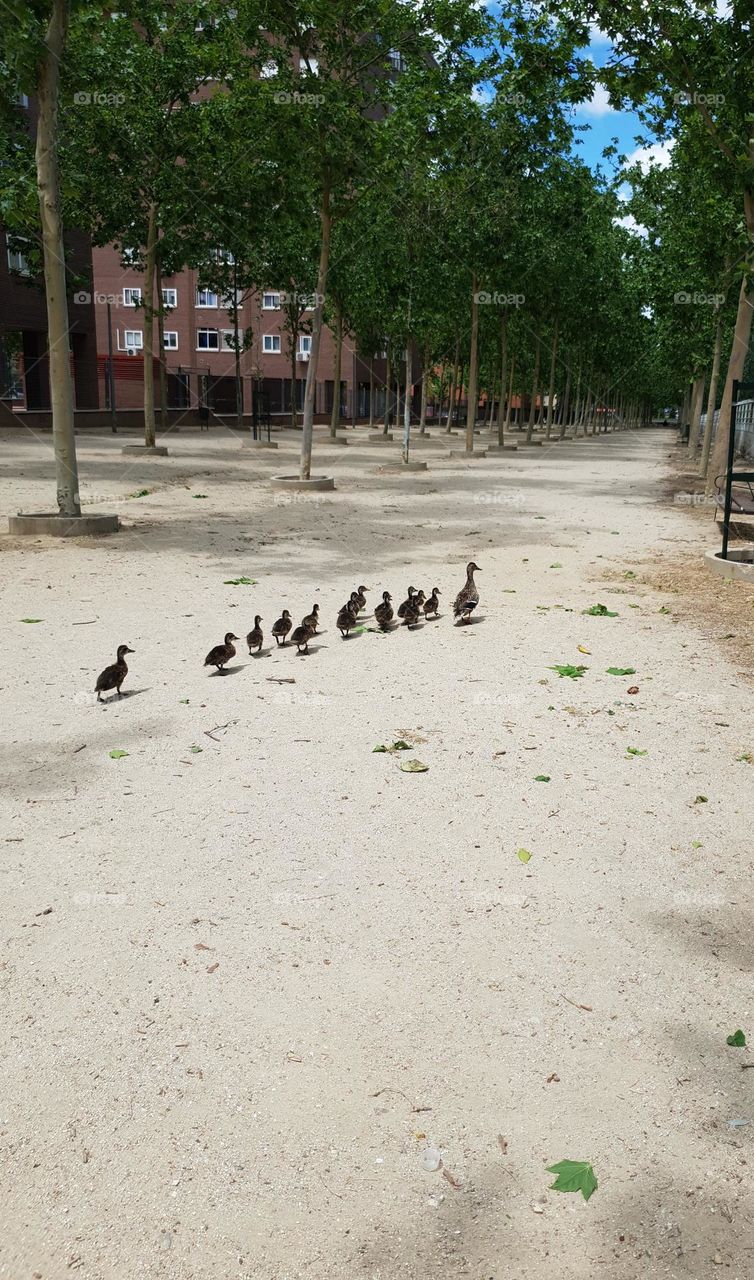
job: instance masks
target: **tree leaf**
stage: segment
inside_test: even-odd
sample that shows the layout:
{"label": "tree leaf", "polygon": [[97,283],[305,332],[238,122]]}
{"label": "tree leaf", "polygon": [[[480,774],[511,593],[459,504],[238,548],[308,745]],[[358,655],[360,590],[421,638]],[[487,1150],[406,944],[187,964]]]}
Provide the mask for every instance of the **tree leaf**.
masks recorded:
{"label": "tree leaf", "polygon": [[37,618],[23,618],[19,621],[26,624],[32,624],[39,623],[44,620]]}
{"label": "tree leaf", "polygon": [[556,1175],[556,1180],[549,1189],[563,1192],[581,1192],[587,1202],[599,1185],[590,1162],[564,1160],[547,1167],[547,1171]]}
{"label": "tree leaf", "polygon": [[611,611],[603,604],[598,603],[585,610],[581,611],[586,615],[590,616],[611,617],[619,616],[617,612]]}
{"label": "tree leaf", "polygon": [[576,666],[571,664],[558,664],[547,668],[556,671],[561,678],[568,678],[575,679],[583,677],[584,672],[588,670],[588,667],[581,665]]}
{"label": "tree leaf", "polygon": [[636,668],[622,668],[612,667],[607,669],[606,668],[606,673],[614,676],[628,676],[636,673]]}
{"label": "tree leaf", "polygon": [[591,651],[590,651],[585,647],[579,644],[577,647],[578,651],[579,652],[586,655],[591,655]]}
{"label": "tree leaf", "polygon": [[726,1044],[731,1047],[746,1047],[746,1038],[744,1033],[741,1029],[737,1029],[735,1033],[726,1037]]}
{"label": "tree leaf", "polygon": [[648,751],[639,749],[632,747],[627,747],[627,755],[631,757],[639,757],[648,755]]}
{"label": "tree leaf", "polygon": [[197,745],[192,745],[189,749],[190,752],[195,754],[203,752],[203,748]]}
{"label": "tree leaf", "polygon": [[385,745],[380,745],[373,747],[373,753],[386,753],[388,749]]}
{"label": "tree leaf", "polygon": [[520,861],[524,864],[528,863],[532,856],[531,852],[524,848],[519,848],[517,851],[517,856]]}
{"label": "tree leaf", "polygon": [[240,577],[235,579],[224,580],[224,585],[232,585],[236,586],[241,585],[257,585],[257,581],[247,577]]}
{"label": "tree leaf", "polygon": [[114,749],[109,752],[110,758],[114,759],[118,759],[126,757],[130,754],[123,750],[118,749]]}
{"label": "tree leaf", "polygon": [[428,771],[428,766],[417,759],[403,761],[400,766],[401,771],[412,773],[422,773]]}
{"label": "tree leaf", "polygon": [[551,779],[549,775],[538,775],[533,779],[538,782],[548,783]]}
{"label": "tree leaf", "polygon": [[189,700],[190,699],[187,698],[179,700],[180,704],[184,705],[189,704]]}
{"label": "tree leaf", "polygon": [[708,797],[704,795],[698,795],[695,797],[694,804],[708,803]]}

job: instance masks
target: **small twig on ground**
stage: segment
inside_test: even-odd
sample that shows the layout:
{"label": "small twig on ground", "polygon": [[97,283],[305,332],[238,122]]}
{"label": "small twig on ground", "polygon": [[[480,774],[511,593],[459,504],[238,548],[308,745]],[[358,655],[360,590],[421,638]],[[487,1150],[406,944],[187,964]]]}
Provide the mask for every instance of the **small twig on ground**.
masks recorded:
{"label": "small twig on ground", "polygon": [[574,1007],[580,1010],[591,1012],[593,1011],[593,1007],[575,1002],[561,992],[560,994],[563,999]]}
{"label": "small twig on ground", "polygon": [[432,1111],[432,1107],[426,1106],[417,1106],[412,1103],[411,1100],[405,1092],[398,1088],[387,1086],[371,1095],[376,1098],[387,1092],[392,1092],[400,1094],[409,1104],[413,1113],[419,1113]]}
{"label": "small twig on ground", "polygon": [[213,736],[219,730],[228,728],[231,722],[227,723],[222,725],[215,726],[212,731],[203,731],[206,736],[219,743],[221,741]]}

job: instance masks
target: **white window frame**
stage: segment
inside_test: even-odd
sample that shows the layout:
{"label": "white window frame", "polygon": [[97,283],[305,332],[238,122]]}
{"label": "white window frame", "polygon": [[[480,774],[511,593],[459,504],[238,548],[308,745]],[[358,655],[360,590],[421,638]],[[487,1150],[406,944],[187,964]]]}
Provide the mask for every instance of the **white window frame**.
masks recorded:
{"label": "white window frame", "polygon": [[136,308],[142,301],[142,287],[124,286],[122,293],[122,305],[125,307]]}
{"label": "white window frame", "polygon": [[[164,350],[169,351],[177,350],[179,345],[179,336],[178,331],[170,330],[164,330],[163,336],[164,342]],[[176,341],[167,341],[170,339],[174,339]]]}
{"label": "white window frame", "polygon": [[263,334],[263,354],[281,354],[281,338],[279,334]]}
{"label": "white window frame", "polygon": [[19,237],[8,236],[6,240],[7,262],[9,272],[28,277],[31,273],[28,259],[24,252],[25,240]]}
{"label": "white window frame", "polygon": [[173,311],[177,306],[177,289],[170,287],[166,288],[162,287],[162,303],[163,307],[170,307]]}
{"label": "white window frame", "polygon": [[[196,292],[196,298],[195,307],[201,309],[217,309],[218,305],[218,296],[216,292],[210,289],[198,288]],[[203,297],[209,299],[214,299],[214,301],[201,301]]]}
{"label": "white window frame", "polygon": [[311,355],[312,347],[312,335],[308,334],[300,334],[298,342],[298,349],[300,354],[304,354]]}
{"label": "white window frame", "polygon": [[[197,343],[196,350],[204,352],[216,352],[220,350],[219,334],[217,329],[201,327],[197,329],[196,341]],[[217,344],[213,346],[208,345],[204,346],[200,345],[200,334],[210,335],[214,335]]]}
{"label": "white window frame", "polygon": [[139,329],[124,329],[122,341],[121,338],[121,331],[118,329],[118,349],[127,351],[131,349],[141,351],[143,350],[143,330]]}
{"label": "white window frame", "polygon": [[[235,348],[232,344],[235,339],[235,330],[225,328],[221,331],[222,335],[222,351],[228,351],[235,352]],[[239,344],[243,343],[243,332],[239,327]]]}
{"label": "white window frame", "polygon": [[[267,311],[279,311],[281,308],[280,293],[273,291],[265,291],[262,296],[262,310]],[[274,299],[268,303],[268,299]]]}

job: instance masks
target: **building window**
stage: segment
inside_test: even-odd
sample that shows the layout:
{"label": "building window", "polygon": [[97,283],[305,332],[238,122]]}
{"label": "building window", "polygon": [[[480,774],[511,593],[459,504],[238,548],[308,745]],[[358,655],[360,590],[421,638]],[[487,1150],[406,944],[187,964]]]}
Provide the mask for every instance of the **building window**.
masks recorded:
{"label": "building window", "polygon": [[141,304],[142,296],[142,288],[124,287],[123,292],[123,305],[126,307],[135,307]]}
{"label": "building window", "polygon": [[305,355],[310,355],[312,348],[312,335],[299,335],[299,353]]}
{"label": "building window", "polygon": [[311,56],[306,59],[302,58],[301,67],[302,72],[306,73],[310,73],[314,75],[319,75],[319,60],[316,58]]}
{"label": "building window", "polygon": [[281,339],[279,335],[269,334],[263,335],[263,353],[270,354],[280,353],[281,349]]}
{"label": "building window", "polygon": [[201,328],[197,330],[197,350],[202,351],[215,351],[219,350],[219,335],[216,329]]}
{"label": "building window", "polygon": [[267,292],[263,293],[262,302],[262,306],[263,310],[280,310],[280,294],[273,292]]}
{"label": "building window", "polygon": [[162,288],[162,301],[163,307],[168,307],[174,310],[177,306],[177,288]]}
{"label": "building window", "polygon": [[163,345],[165,350],[178,350],[178,332],[165,330],[163,335],[164,341]]}
{"label": "building window", "polygon": [[141,350],[143,347],[143,330],[125,329],[123,339],[121,343],[120,331],[118,331],[118,345],[119,349],[128,351]]}
{"label": "building window", "polygon": [[29,108],[29,98],[27,94],[22,92],[20,92],[15,95],[14,100],[15,104],[23,108]]}
{"label": "building window", "polygon": [[210,252],[210,260],[218,264],[234,265],[235,260],[233,253],[230,251],[221,247],[214,247]]}
{"label": "building window", "polygon": [[198,289],[196,295],[196,306],[199,308],[217,308],[218,304],[218,296],[216,292],[206,289]]}
{"label": "building window", "polygon": [[389,63],[392,69],[399,72],[405,70],[405,64],[403,56],[401,52],[397,50],[390,50],[388,54]]}
{"label": "building window", "polygon": [[[222,331],[223,349],[235,351],[235,330],[229,329],[225,329]],[[239,330],[239,346],[242,344],[243,336]]]}
{"label": "building window", "polygon": [[27,276],[31,275],[28,259],[24,251],[25,247],[25,242],[19,238],[13,239],[8,236],[7,245],[7,259],[9,271],[22,275]]}

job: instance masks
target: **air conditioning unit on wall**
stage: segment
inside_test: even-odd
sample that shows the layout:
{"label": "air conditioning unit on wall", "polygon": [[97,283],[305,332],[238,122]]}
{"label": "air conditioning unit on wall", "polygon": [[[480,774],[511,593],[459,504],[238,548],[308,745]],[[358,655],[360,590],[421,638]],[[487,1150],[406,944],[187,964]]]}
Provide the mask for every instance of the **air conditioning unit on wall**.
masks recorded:
{"label": "air conditioning unit on wall", "polygon": [[297,362],[308,362],[310,358],[310,352],[296,352],[296,358]]}

